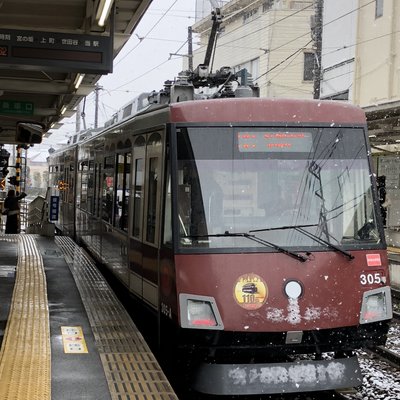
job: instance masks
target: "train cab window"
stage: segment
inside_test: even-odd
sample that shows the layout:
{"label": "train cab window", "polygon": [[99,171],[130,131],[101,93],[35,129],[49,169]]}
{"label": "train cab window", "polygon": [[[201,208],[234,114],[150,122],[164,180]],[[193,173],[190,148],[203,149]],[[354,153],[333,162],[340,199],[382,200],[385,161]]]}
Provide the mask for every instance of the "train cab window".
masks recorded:
{"label": "train cab window", "polygon": [[[258,128],[234,129],[217,127],[213,128],[188,128],[177,133],[177,195],[175,223],[180,235],[179,245],[183,248],[198,247],[218,248],[222,247],[251,248],[261,245],[245,235],[255,232],[258,238],[285,247],[308,246],[316,248],[325,246],[320,239],[338,246],[362,246],[366,241],[378,244],[380,239],[377,228],[375,204],[373,200],[365,137],[362,129],[328,127],[322,128],[285,128],[284,132],[279,128]],[[299,231],[302,226],[305,232]]]}
{"label": "train cab window", "polygon": [[114,186],[114,171],[115,159],[112,155],[104,159],[103,181],[102,188],[102,219],[108,223],[112,223],[113,208]]}

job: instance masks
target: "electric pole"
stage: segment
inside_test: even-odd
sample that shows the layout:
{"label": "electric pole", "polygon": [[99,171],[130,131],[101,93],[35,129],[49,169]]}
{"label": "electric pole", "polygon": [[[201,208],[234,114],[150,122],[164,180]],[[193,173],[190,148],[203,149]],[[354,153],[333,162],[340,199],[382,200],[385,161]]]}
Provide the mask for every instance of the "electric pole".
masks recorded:
{"label": "electric pole", "polygon": [[313,99],[320,99],[320,89],[322,74],[321,60],[322,48],[322,40],[323,18],[323,0],[314,0],[314,4],[315,12],[314,21],[312,29],[312,37],[314,41],[315,54],[314,61],[314,80]]}
{"label": "electric pole", "polygon": [[75,128],[75,132],[78,133],[80,132],[80,127],[81,109],[81,104],[79,103],[77,107],[76,115]]}
{"label": "electric pole", "polygon": [[192,28],[190,25],[188,28],[188,67],[189,71],[193,72],[193,45]]}
{"label": "electric pole", "polygon": [[98,128],[98,117],[99,99],[99,91],[102,90],[102,87],[97,84],[96,83],[95,90],[95,116],[94,127],[95,129]]}

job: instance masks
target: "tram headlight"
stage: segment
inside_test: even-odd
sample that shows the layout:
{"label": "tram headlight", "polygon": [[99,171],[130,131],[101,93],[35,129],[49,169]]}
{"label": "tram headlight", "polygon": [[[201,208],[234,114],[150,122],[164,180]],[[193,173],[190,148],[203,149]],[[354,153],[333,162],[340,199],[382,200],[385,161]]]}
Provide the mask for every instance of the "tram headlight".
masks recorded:
{"label": "tram headlight", "polygon": [[180,313],[181,325],[183,328],[200,329],[204,329],[223,330],[223,325],[222,320],[215,302],[214,298],[206,296],[191,295],[185,294],[180,294],[179,298],[180,302]]}
{"label": "tram headlight", "polygon": [[393,318],[391,296],[391,292],[389,287],[385,287],[368,291],[363,294],[363,298],[360,317],[360,324],[375,322],[383,320],[389,319]]}

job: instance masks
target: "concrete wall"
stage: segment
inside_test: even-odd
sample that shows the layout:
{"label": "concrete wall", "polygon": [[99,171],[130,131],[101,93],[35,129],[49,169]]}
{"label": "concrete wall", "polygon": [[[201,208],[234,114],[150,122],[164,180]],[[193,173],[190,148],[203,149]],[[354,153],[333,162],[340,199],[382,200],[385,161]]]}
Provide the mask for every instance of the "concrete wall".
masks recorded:
{"label": "concrete wall", "polygon": [[333,1],[324,1],[323,25],[322,65],[323,75],[323,79],[321,83],[321,98],[326,98],[349,90],[349,101],[353,101],[353,85],[355,62],[354,64],[358,14],[357,10],[358,6],[358,0],[337,0]]}
{"label": "concrete wall", "polygon": [[356,60],[357,66],[354,85],[355,86],[354,99],[355,103],[364,106],[374,105],[396,100],[400,100],[399,74],[400,70],[399,56],[400,46],[400,2],[397,0],[384,0],[383,15],[377,18],[375,14],[375,2],[369,4],[370,0],[360,0],[360,9],[358,15],[357,44],[356,51]]}

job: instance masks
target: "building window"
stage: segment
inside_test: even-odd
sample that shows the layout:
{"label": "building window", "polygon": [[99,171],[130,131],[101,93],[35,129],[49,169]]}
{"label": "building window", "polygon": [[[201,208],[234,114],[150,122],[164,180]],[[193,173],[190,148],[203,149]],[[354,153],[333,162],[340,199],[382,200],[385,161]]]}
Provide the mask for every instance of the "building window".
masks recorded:
{"label": "building window", "polygon": [[343,100],[348,101],[349,99],[349,90],[348,90],[341,92],[329,95],[330,96],[321,97],[322,100]]}
{"label": "building window", "polygon": [[274,1],[275,0],[268,0],[264,2],[262,6],[262,12],[265,12],[271,9],[273,5]]}
{"label": "building window", "polygon": [[255,8],[247,12],[243,15],[243,22],[244,24],[249,22],[250,21],[254,19],[258,11],[258,8]]}
{"label": "building window", "polygon": [[379,17],[383,16],[383,0],[376,0],[375,3],[375,18],[379,18]]}
{"label": "building window", "polygon": [[303,1],[291,1],[290,5],[289,3],[289,8],[292,10],[301,10],[305,8],[307,8],[307,6],[311,6],[312,4],[311,2],[308,4]]}
{"label": "building window", "polygon": [[251,75],[253,80],[257,79],[259,75],[259,57],[255,59],[251,60],[242,64],[237,65],[233,67],[233,69],[235,73],[241,70],[242,69],[246,68],[247,70]]}
{"label": "building window", "polygon": [[314,53],[310,52],[305,52],[304,55],[304,65],[303,80],[306,81],[313,81],[314,75]]}

